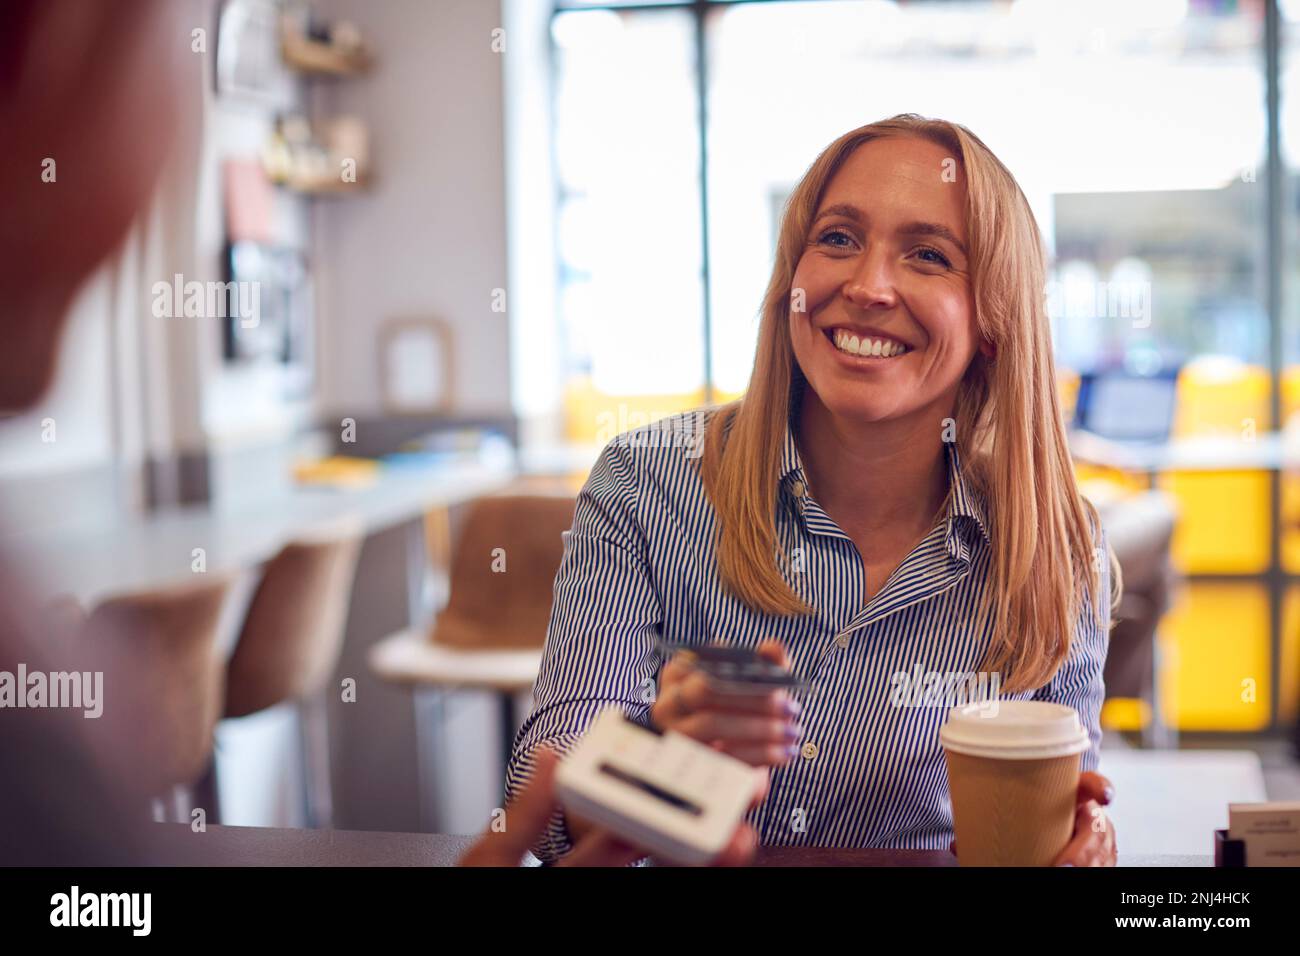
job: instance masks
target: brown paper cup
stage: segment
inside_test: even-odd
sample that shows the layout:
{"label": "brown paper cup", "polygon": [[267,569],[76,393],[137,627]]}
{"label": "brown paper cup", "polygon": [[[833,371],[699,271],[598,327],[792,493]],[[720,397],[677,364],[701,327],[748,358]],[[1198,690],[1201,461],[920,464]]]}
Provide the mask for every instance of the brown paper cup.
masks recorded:
{"label": "brown paper cup", "polygon": [[1050,866],[1069,841],[1073,832],[1081,757],[1079,753],[1043,759],[1011,759],[973,756],[945,750],[959,865],[967,866]]}

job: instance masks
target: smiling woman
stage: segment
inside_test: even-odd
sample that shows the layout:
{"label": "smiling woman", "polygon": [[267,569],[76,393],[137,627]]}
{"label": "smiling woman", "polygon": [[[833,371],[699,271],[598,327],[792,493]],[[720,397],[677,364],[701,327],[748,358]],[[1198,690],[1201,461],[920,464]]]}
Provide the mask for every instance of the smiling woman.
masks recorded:
{"label": "smiling woman", "polygon": [[[648,442],[640,429],[607,444],[580,495],[555,585],[553,610],[532,713],[517,739],[508,782],[513,793],[533,774],[539,746],[566,752],[609,703],[657,729],[676,730],[770,772],[770,790],[749,817],[764,844],[948,849],[953,817],[938,730],[947,714],[942,702],[903,705],[895,689],[909,673],[988,673],[1002,699],[1032,699],[1070,705],[1088,731],[1074,835],[1057,862],[1113,864],[1116,844],[1100,808],[1107,786],[1096,774],[1111,584],[1119,587],[1095,513],[1075,487],[1056,390],[1045,305],[1044,253],[1033,215],[1010,173],[973,134],[958,125],[907,114],[852,130],[824,149],[794,190],[784,212],[749,388],[741,400],[705,411],[703,452],[689,457],[673,442]],[[758,652],[794,672],[799,689],[724,693],[679,657],[664,659],[664,645],[699,646],[719,641]],[[557,813],[536,852],[545,859],[564,855],[588,827]]]}
{"label": "smiling woman", "polygon": [[[975,135],[957,124],[905,115],[847,132],[821,154],[789,200],[764,310],[756,365],[746,398],[724,408],[707,445],[703,478],[720,516],[719,572],[744,600],[776,614],[806,611],[769,559],[774,543],[771,520],[741,525],[776,488],[775,464],[761,450],[780,440],[792,401],[798,404],[797,434],[819,503],[860,547],[870,597],[932,523],[949,491],[943,452],[947,443],[965,451],[965,478],[980,496],[995,499],[991,587],[986,593],[997,622],[987,669],[1009,671],[1013,689],[1039,685],[1057,670],[1069,652],[1069,633],[1084,606],[1102,614],[1094,536],[1095,515],[1075,486],[1059,404],[1044,297],[1045,277],[1042,241],[1027,202],[1010,173]],[[871,360],[862,359],[864,341],[870,343]]]}

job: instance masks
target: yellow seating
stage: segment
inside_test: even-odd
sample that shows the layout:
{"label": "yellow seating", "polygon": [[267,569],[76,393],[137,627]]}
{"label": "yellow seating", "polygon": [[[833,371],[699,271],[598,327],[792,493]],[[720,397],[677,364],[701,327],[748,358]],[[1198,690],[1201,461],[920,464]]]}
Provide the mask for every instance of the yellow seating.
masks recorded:
{"label": "yellow seating", "polygon": [[[573,379],[567,387],[564,400],[566,440],[577,444],[604,444],[620,433],[642,426],[676,413],[704,406],[706,402],[704,388],[684,393],[648,395],[618,395],[602,392],[595,387],[588,376]],[[713,400],[715,404],[727,402],[739,397],[740,393],[714,391]]]}
{"label": "yellow seating", "polygon": [[[1250,731],[1267,727],[1271,713],[1271,668],[1268,591],[1263,581],[1244,579],[1239,583],[1189,582],[1161,626],[1161,714],[1167,725],[1190,731]],[[1174,561],[1187,574],[1259,575],[1268,570],[1272,514],[1268,471],[1226,472],[1174,472],[1158,476],[1157,486],[1176,497],[1180,518],[1173,544]],[[1179,375],[1173,439],[1217,437],[1244,441],[1272,430],[1268,370],[1231,359],[1208,357],[1190,362]],[[1282,635],[1283,655],[1279,713],[1284,720],[1295,713],[1297,660],[1300,641],[1300,591],[1288,597]],[[1284,477],[1282,486],[1283,558],[1286,569],[1300,571],[1300,479]],[[1108,701],[1103,720],[1112,729],[1139,729],[1150,717],[1132,702]],[[1082,464],[1076,469],[1081,481],[1103,479],[1135,488],[1144,487],[1146,478]],[[1300,367],[1288,368],[1282,383],[1284,416],[1300,410]],[[1063,375],[1063,401],[1071,381]]]}

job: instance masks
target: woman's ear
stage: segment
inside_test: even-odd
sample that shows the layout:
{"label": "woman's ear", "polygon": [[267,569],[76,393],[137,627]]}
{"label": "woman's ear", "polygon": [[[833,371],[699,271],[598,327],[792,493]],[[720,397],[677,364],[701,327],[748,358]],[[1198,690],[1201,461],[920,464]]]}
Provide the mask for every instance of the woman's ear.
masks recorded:
{"label": "woman's ear", "polygon": [[979,353],[991,364],[996,358],[996,347],[989,341],[981,339],[978,349]]}

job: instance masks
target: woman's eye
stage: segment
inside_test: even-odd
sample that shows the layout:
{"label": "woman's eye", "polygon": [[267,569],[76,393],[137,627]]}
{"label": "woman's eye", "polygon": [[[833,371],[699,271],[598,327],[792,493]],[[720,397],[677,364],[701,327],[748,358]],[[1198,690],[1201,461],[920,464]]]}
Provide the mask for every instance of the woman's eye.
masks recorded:
{"label": "woman's eye", "polygon": [[921,257],[924,261],[948,267],[951,265],[949,261],[940,251],[927,247],[923,247],[917,250],[916,254]]}
{"label": "woman's eye", "polygon": [[[820,236],[818,241],[824,243],[828,241],[831,237],[839,237],[848,243],[852,241],[851,237],[843,231],[838,229],[832,229],[824,233]],[[843,247],[844,244],[837,242],[833,242],[829,244]]]}

